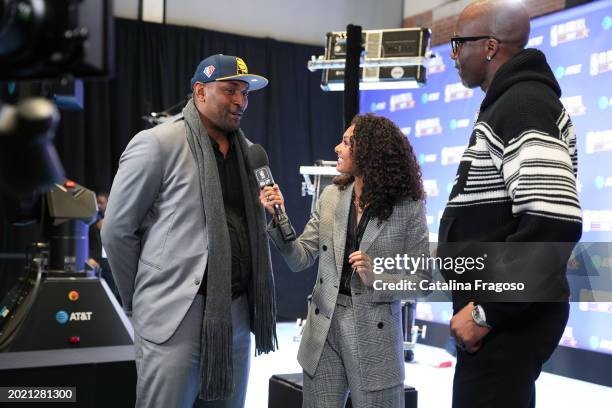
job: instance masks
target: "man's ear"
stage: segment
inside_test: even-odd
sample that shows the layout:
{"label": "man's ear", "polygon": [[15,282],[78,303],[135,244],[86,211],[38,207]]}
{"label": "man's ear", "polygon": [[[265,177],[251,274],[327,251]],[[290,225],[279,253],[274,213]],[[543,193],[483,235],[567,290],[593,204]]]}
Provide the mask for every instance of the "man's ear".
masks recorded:
{"label": "man's ear", "polygon": [[193,92],[194,94],[194,99],[200,102],[202,102],[206,99],[206,95],[207,87],[204,83],[197,82],[194,86]]}
{"label": "man's ear", "polygon": [[499,43],[497,40],[493,39],[488,39],[486,42],[486,55],[491,57],[491,58],[495,57],[495,56],[499,50]]}

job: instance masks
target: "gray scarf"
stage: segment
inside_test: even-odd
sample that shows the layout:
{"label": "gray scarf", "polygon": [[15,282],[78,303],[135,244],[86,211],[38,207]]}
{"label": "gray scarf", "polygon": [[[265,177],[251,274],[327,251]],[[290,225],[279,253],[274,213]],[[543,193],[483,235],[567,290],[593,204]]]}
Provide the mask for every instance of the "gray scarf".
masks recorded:
{"label": "gray scarf", "polygon": [[[231,247],[218,171],[211,141],[201,121],[193,100],[190,100],[182,111],[186,125],[186,137],[199,171],[201,200],[209,239],[209,249],[205,306],[202,328],[202,343],[200,357],[201,384],[199,398],[206,400],[218,400],[225,399],[233,393],[234,387],[232,367],[231,264]],[[254,175],[248,170],[246,154],[249,143],[240,130],[235,132],[237,152],[252,256],[252,275],[248,292],[251,326],[256,342],[256,355],[273,351],[278,347],[277,342],[275,320],[276,313],[274,287],[268,239],[265,230],[265,212],[258,199],[259,191]]]}

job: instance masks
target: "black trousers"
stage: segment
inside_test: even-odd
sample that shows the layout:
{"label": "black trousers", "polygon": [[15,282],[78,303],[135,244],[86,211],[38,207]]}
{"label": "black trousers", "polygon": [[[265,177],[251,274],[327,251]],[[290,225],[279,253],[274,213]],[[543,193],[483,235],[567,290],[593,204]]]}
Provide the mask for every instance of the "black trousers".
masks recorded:
{"label": "black trousers", "polygon": [[453,408],[524,408],[535,407],[535,382],[541,371],[542,366],[548,359],[557,346],[566,325],[569,313],[569,303],[534,303],[525,312],[508,322],[498,329],[494,329],[484,338],[482,346],[474,355],[458,349],[457,360],[453,386]]}

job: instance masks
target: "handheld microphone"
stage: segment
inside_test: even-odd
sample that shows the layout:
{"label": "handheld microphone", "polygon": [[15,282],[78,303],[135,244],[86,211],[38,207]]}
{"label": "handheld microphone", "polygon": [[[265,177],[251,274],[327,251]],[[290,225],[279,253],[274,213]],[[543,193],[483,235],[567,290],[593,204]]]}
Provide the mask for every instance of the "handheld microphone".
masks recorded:
{"label": "handheld microphone", "polygon": [[[274,181],[268,165],[268,157],[262,146],[258,144],[254,144],[249,147],[248,154],[248,158],[251,169],[253,171],[260,188],[261,189],[266,186],[274,186]],[[296,234],[288,218],[279,205],[274,204],[275,218],[284,241],[292,241],[296,239]]]}

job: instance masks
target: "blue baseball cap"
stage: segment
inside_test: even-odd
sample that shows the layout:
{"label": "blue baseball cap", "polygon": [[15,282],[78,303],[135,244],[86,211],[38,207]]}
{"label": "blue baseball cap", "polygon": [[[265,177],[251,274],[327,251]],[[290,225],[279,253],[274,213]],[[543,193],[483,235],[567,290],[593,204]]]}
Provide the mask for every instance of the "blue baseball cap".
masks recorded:
{"label": "blue baseball cap", "polygon": [[240,57],[217,54],[208,57],[200,62],[191,80],[192,89],[196,82],[206,83],[214,81],[235,80],[243,81],[249,84],[249,90],[252,91],[264,88],[268,83],[267,79],[258,75],[249,74],[246,63]]}

